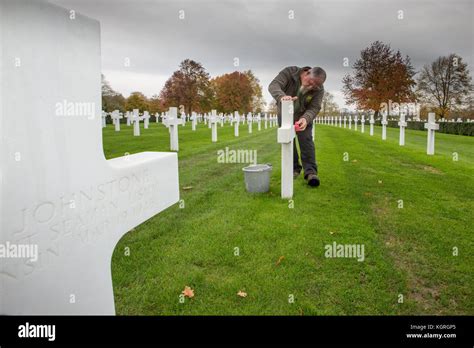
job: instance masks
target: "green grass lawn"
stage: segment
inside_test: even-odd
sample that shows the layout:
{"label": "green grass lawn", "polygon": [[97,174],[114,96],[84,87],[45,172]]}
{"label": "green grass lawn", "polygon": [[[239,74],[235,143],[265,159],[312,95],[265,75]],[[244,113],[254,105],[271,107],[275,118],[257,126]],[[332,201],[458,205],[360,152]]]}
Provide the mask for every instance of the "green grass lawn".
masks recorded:
{"label": "green grass lawn", "polygon": [[[218,143],[211,143],[211,131],[201,123],[193,133],[190,123],[179,129],[179,165],[182,208],[177,204],[152,218],[125,235],[115,249],[112,264],[116,309],[118,315],[325,315],[474,314],[474,237],[473,233],[474,161],[474,138],[436,133],[436,156],[426,156],[426,132],[406,130],[406,147],[398,147],[398,129],[387,128],[387,141],[381,141],[381,129],[376,127],[374,137],[356,131],[324,125],[316,127],[316,152],[322,186],[316,189],[308,187],[301,176],[295,181],[293,204],[280,198],[280,146],[276,141],[276,127],[258,132],[255,124],[251,135],[242,124],[239,138],[234,138],[232,126],[218,127]],[[104,150],[107,158],[143,151],[169,151],[169,134],[165,126],[153,124],[138,137],[133,137],[133,129],[122,124],[122,132],[115,133],[111,124],[104,131]],[[259,163],[274,164],[269,193],[254,195],[245,192],[242,168],[246,164],[223,164],[217,162],[217,151],[226,148],[257,150]],[[324,245],[335,242],[342,244],[364,244],[366,260],[359,262],[353,258],[326,258]],[[193,288],[196,296],[181,303],[179,295],[186,285]],[[239,289],[249,294],[244,298],[236,296]],[[130,257],[124,254],[125,247],[130,247]],[[459,161],[452,160],[454,151]],[[344,162],[345,151],[350,159]],[[455,246],[459,255],[453,256]]]}

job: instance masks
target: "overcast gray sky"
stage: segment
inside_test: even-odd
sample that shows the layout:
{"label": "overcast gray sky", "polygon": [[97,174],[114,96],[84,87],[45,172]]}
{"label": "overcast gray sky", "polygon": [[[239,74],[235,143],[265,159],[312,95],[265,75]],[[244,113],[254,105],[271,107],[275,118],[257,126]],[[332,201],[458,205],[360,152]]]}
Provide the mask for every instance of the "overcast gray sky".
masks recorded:
{"label": "overcast gray sky", "polygon": [[[352,69],[343,65],[344,58],[348,57],[350,66],[359,57],[360,51],[376,40],[380,40],[401,51],[402,55],[409,55],[416,70],[440,56],[455,53],[462,55],[474,76],[474,13],[474,0],[441,0],[407,1],[381,0],[281,1],[259,0],[204,0],[51,0],[51,2],[87,15],[100,21],[102,34],[102,69],[113,88],[127,96],[134,91],[140,91],[149,96],[159,93],[166,80],[184,59],[189,58],[202,63],[212,77],[237,70],[253,70],[262,83],[266,102],[272,100],[267,90],[268,85],[276,74],[283,68],[290,65],[322,66],[329,74],[324,88],[335,95],[337,101],[341,107],[345,106],[341,88],[341,78]],[[130,58],[130,67],[124,67],[125,58]],[[235,58],[239,59],[239,66],[234,66]]]}

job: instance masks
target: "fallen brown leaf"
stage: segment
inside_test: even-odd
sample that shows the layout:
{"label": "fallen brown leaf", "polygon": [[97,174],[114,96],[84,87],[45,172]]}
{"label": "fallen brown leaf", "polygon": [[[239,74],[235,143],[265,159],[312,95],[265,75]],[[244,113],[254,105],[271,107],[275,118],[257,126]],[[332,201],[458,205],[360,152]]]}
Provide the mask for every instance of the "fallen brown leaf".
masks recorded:
{"label": "fallen brown leaf", "polygon": [[247,298],[247,293],[242,291],[243,290],[239,290],[239,293],[238,291],[237,296],[245,298],[246,296]]}
{"label": "fallen brown leaf", "polygon": [[280,256],[277,262],[276,261],[276,266],[277,266],[282,262],[285,257],[284,256]]}
{"label": "fallen brown leaf", "polygon": [[182,294],[186,297],[190,298],[194,297],[194,290],[187,286],[185,286],[185,288],[182,292]]}
{"label": "fallen brown leaf", "polygon": [[187,186],[183,187],[183,190],[189,190],[193,188],[193,186]]}

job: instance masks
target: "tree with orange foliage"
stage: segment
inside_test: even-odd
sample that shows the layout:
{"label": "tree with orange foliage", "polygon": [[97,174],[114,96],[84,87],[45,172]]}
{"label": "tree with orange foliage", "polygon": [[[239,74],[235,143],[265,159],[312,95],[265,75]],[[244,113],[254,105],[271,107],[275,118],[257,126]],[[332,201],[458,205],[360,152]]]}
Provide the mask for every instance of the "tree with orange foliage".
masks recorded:
{"label": "tree with orange foliage", "polygon": [[160,94],[159,98],[162,102],[163,107],[167,108],[171,106],[184,106],[185,111],[190,114],[193,111],[201,112],[205,110],[209,109],[211,97],[210,81],[210,76],[201,64],[189,59],[185,59],[180,65],[179,70],[175,71],[171,77],[166,82]]}
{"label": "tree with orange foliage", "polygon": [[235,72],[218,76],[211,81],[215,95],[215,108],[226,113],[232,113],[235,111],[239,111],[239,113],[245,113],[251,111],[253,98],[253,90],[251,82],[245,73],[235,71]]}
{"label": "tree with orange foliage", "polygon": [[343,91],[347,104],[356,104],[357,108],[361,110],[374,110],[377,117],[382,103],[389,103],[389,101],[400,103],[413,101],[414,96],[413,87],[415,84],[413,77],[416,74],[407,55],[404,59],[401,55],[400,51],[395,52],[387,45],[377,40],[369,47],[361,51],[361,57],[353,64],[354,73],[344,76],[343,81]]}

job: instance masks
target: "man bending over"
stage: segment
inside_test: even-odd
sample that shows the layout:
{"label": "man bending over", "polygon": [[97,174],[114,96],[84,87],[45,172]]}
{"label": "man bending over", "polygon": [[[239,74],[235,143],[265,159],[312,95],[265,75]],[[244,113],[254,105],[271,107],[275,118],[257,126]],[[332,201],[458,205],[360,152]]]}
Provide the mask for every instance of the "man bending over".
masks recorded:
{"label": "man bending over", "polygon": [[297,132],[298,141],[300,149],[302,166],[300,164],[297,149],[296,140],[294,143],[294,179],[298,177],[303,167],[304,171],[304,177],[310,186],[317,187],[320,183],[317,170],[317,165],[315,157],[315,149],[312,134],[313,121],[320,111],[324,92],[324,88],[323,84],[326,79],[326,73],[321,67],[306,67],[300,68],[293,65],[282,70],[274,79],[270,84],[268,90],[277,103],[279,125],[281,126],[281,100],[290,100],[294,101],[294,121],[298,124],[300,131]]}

